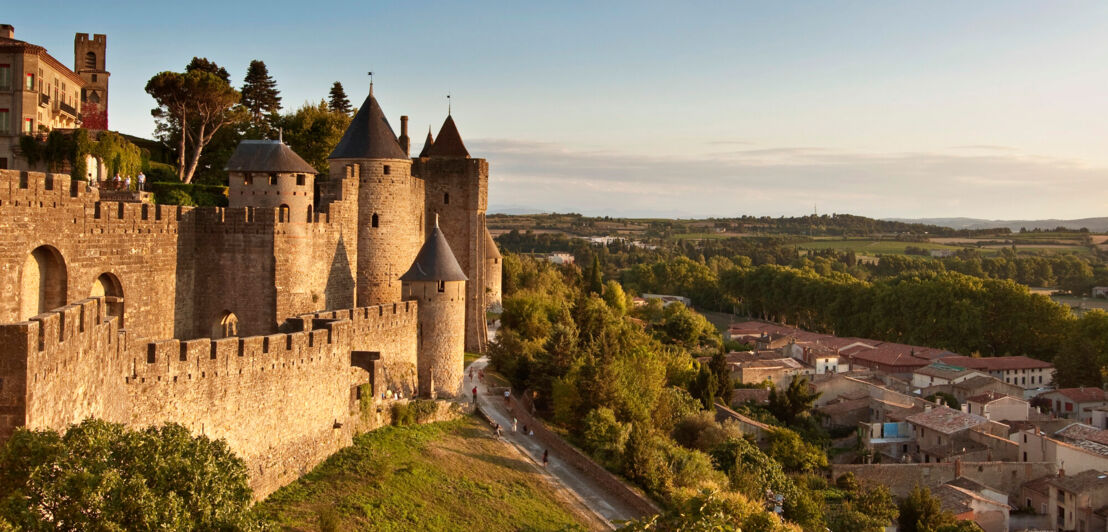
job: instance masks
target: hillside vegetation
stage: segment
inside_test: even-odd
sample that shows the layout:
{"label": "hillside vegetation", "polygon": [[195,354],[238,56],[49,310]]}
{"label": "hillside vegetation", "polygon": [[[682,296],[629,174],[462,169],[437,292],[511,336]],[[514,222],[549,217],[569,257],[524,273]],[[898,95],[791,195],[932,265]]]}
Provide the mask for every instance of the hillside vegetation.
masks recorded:
{"label": "hillside vegetation", "polygon": [[285,530],[483,530],[584,530],[594,519],[560,497],[545,478],[505,443],[490,438],[488,428],[474,417],[464,417],[456,420],[417,426],[384,428],[355,437],[355,444],[337,453],[304,477],[276,492],[257,506],[256,511]]}

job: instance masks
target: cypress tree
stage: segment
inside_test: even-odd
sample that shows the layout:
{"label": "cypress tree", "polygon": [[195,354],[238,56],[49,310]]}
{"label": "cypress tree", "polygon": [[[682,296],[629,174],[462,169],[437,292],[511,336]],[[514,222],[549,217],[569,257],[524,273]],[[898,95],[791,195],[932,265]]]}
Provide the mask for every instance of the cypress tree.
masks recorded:
{"label": "cypress tree", "polygon": [[329,105],[331,110],[334,111],[348,114],[352,111],[352,107],[341,83],[337,81],[335,81],[330,90],[330,98]]}
{"label": "cypress tree", "polygon": [[592,264],[588,273],[588,292],[603,295],[603,282],[601,269],[598,256],[594,254]]}
{"label": "cypress tree", "polygon": [[252,123],[259,126],[269,126],[269,116],[277,113],[281,106],[281,98],[274,79],[269,75],[268,70],[264,62],[259,60],[251,60],[242,88],[242,104],[249,111]]}

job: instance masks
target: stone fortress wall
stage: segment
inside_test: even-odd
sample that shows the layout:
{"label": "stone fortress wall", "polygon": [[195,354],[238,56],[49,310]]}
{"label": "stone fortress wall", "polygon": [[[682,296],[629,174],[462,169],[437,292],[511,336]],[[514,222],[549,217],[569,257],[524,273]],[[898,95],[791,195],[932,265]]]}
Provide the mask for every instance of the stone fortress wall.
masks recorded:
{"label": "stone fortress wall", "polygon": [[[454,396],[461,385],[464,349],[485,349],[487,294],[499,295],[499,256],[485,226],[488,164],[465,153],[451,118],[446,118],[458,151],[408,160],[371,95],[374,116],[357,115],[344,138],[350,158],[332,153],[330,178],[315,182],[306,175],[310,167],[281,143],[252,140],[242,153],[269,149],[278,159],[245,157],[239,172],[231,171],[230,207],[186,207],[102,201],[98,190],[64,175],[0,169],[0,287],[9,297],[0,298],[0,442],[19,427],[58,430],[92,416],[137,427],[177,422],[200,434],[223,439],[247,462],[255,495],[261,497],[289,482],[381,420],[378,401],[385,390],[412,395]],[[451,280],[440,283],[443,262],[421,263],[424,251],[454,263]],[[399,279],[409,269],[423,273],[418,283]],[[302,167],[284,174],[279,167],[291,160]],[[439,215],[443,237],[432,231]]]}

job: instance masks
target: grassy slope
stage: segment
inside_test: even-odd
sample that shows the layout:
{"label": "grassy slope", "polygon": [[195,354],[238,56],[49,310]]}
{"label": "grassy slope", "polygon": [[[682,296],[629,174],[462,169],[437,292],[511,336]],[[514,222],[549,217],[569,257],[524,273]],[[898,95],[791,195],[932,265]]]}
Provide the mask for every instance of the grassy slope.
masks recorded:
{"label": "grassy slope", "polygon": [[560,530],[586,524],[590,517],[574,513],[582,511],[556,496],[547,480],[505,443],[493,440],[484,424],[471,416],[456,420],[419,426],[383,428],[357,437],[354,445],[337,453],[300,480],[281,489],[259,504],[257,510],[272,517],[285,529],[319,529],[319,511],[332,506],[341,521],[340,530]]}

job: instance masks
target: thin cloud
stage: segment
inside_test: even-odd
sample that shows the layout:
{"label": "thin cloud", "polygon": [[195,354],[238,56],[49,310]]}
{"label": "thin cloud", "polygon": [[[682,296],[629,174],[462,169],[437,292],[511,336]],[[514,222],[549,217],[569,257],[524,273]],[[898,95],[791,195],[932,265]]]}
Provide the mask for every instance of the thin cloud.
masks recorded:
{"label": "thin cloud", "polygon": [[865,153],[806,146],[742,150],[696,158],[597,151],[579,152],[558,144],[494,139],[471,140],[471,152],[490,160],[493,184],[490,188],[490,204],[525,205],[542,210],[567,210],[598,215],[642,216],[677,215],[685,216],[792,215],[810,213],[814,203],[821,212],[839,212],[881,217],[960,216],[990,218],[1036,218],[1098,216],[1108,212],[1108,169],[1091,167],[1079,161],[1027,154],[1014,150],[994,150],[892,153]]}

